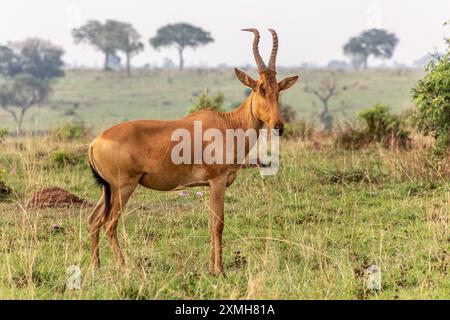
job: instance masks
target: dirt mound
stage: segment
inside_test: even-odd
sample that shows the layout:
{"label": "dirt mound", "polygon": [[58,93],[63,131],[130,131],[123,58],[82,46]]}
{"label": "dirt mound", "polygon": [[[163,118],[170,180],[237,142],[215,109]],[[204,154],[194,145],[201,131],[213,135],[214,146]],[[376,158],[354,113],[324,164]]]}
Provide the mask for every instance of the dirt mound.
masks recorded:
{"label": "dirt mound", "polygon": [[37,192],[30,197],[27,202],[27,208],[65,208],[75,206],[87,206],[92,204],[61,188],[57,187],[47,187],[38,192]]}

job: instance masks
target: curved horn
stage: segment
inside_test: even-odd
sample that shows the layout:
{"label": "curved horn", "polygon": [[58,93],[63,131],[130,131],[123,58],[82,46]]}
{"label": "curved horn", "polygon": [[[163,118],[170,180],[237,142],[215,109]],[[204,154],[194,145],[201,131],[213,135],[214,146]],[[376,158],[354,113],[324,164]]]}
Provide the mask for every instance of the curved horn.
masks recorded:
{"label": "curved horn", "polygon": [[269,62],[268,66],[270,70],[276,71],[276,59],[278,48],[278,37],[276,31],[273,29],[267,29],[271,32],[273,40],[273,46]]}
{"label": "curved horn", "polygon": [[260,56],[258,47],[259,43],[260,36],[258,30],[253,28],[248,28],[246,29],[242,29],[242,31],[248,31],[254,33],[253,50],[254,57],[258,68],[258,71],[261,72],[267,69],[267,68],[261,56]]}

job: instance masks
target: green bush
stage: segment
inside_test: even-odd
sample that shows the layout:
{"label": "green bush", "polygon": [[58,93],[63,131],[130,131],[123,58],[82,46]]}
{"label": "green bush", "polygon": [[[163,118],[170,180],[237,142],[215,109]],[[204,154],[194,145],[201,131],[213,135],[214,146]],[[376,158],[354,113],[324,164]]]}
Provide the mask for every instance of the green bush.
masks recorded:
{"label": "green bush", "polygon": [[285,124],[285,128],[284,135],[286,138],[295,139],[299,139],[306,140],[312,138],[312,137],[314,133],[314,124],[311,122],[309,122],[304,119],[298,119],[298,120],[288,123]]}
{"label": "green bush", "polygon": [[8,134],[8,130],[5,128],[1,128],[0,126],[0,143],[2,143],[5,139]]}
{"label": "green bush", "polygon": [[224,112],[222,111],[225,111],[224,107],[224,103],[225,99],[224,94],[220,92],[218,93],[214,96],[210,97],[207,90],[206,89],[205,93],[198,95],[194,101],[193,100],[193,104],[189,109],[187,114],[191,114],[201,110],[208,109]]}
{"label": "green bush", "polygon": [[377,104],[373,107],[362,111],[358,116],[361,121],[360,123],[347,123],[338,128],[335,138],[335,144],[346,149],[357,149],[374,142],[380,143],[386,147],[394,146],[399,147],[409,147],[410,143],[409,132],[406,128],[406,123],[405,119],[391,113],[388,105]]}
{"label": "green bush", "polygon": [[81,122],[66,122],[58,127],[52,129],[51,134],[55,139],[62,141],[68,141],[79,140],[88,136],[90,132],[86,126]]}
{"label": "green bush", "polygon": [[362,125],[358,123],[345,123],[342,125],[336,125],[335,137],[334,141],[336,146],[341,147],[348,150],[356,150],[361,148],[366,145],[370,142]]}
{"label": "green bush", "polygon": [[58,149],[54,151],[52,155],[52,159],[54,164],[59,167],[63,167],[67,165],[74,165],[82,163],[85,157],[84,154],[76,153],[77,152],[72,152],[62,149]]}
{"label": "green bush", "polygon": [[363,111],[359,114],[359,118],[363,120],[366,126],[365,133],[370,142],[379,142],[388,145],[406,146],[410,143],[409,135],[410,133],[405,128],[404,124],[397,115],[391,114],[389,106],[381,104],[377,104],[373,107]]}
{"label": "green bush", "polygon": [[437,155],[444,156],[447,152],[450,145],[450,45],[445,55],[436,58],[427,65],[426,69],[427,73],[424,78],[418,81],[412,91],[414,101],[417,107],[417,112],[415,118],[418,129],[425,135],[432,135],[436,141],[434,150]]}

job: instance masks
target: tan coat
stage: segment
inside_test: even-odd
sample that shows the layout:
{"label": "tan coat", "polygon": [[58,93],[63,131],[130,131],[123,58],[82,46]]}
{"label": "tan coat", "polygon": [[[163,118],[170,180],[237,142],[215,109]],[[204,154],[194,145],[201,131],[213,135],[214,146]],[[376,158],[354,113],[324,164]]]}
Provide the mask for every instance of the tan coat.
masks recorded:
{"label": "tan coat", "polygon": [[[238,79],[245,85],[252,88],[252,92],[239,108],[233,111],[224,113],[208,110],[198,112],[179,120],[167,121],[145,120],[125,122],[112,127],[101,134],[89,146],[89,161],[96,179],[103,187],[102,197],[89,217],[88,221],[91,238],[91,247],[94,266],[99,266],[99,230],[104,227],[112,248],[119,262],[124,262],[118,242],[116,230],[119,217],[134,190],[138,184],[151,189],[165,191],[196,186],[209,186],[211,190],[210,206],[211,212],[211,252],[210,271],[215,274],[223,273],[221,240],[224,223],[224,199],[226,187],[235,180],[240,164],[174,164],[171,158],[172,149],[179,142],[171,141],[172,133],[179,128],[188,130],[194,136],[194,121],[201,121],[203,130],[214,128],[222,131],[225,138],[225,129],[260,129],[264,124],[271,128],[276,128],[282,133],[284,125],[280,116],[278,100],[280,91],[289,88],[297,81],[298,76],[287,78],[277,83],[275,69],[268,69],[255,56],[260,74],[260,80],[254,80],[242,71],[235,69]],[[276,52],[272,54],[270,65],[274,64]],[[260,38],[256,30],[251,29],[255,34],[255,40]],[[274,34],[274,48],[277,47],[277,38]],[[258,42],[254,42],[254,54],[257,49]],[[246,152],[251,148],[247,139]],[[203,142],[203,149],[209,142]]]}

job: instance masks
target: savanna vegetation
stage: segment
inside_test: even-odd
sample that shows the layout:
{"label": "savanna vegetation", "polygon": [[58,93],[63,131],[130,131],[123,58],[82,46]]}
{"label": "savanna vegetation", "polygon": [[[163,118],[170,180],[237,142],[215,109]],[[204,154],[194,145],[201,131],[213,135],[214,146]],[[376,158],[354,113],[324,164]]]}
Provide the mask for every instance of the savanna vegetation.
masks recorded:
{"label": "savanna vegetation", "polygon": [[[239,105],[249,92],[237,81],[232,69],[216,70],[190,70],[180,73],[176,71],[136,70],[130,79],[125,72],[107,72],[88,70],[68,70],[65,77],[59,79],[53,84],[52,93],[48,98],[48,102],[32,107],[23,119],[22,129],[26,132],[43,132],[64,122],[82,122],[99,132],[115,123],[131,119],[170,119],[186,115],[188,108],[198,103],[198,99],[208,91],[210,100],[220,93],[224,94],[223,109],[229,110]],[[328,100],[328,113],[335,119],[352,120],[357,116],[358,112],[379,103],[390,105],[394,113],[413,107],[410,91],[417,81],[423,77],[424,72],[415,70],[368,70],[359,72],[345,71],[335,71],[336,84],[344,91]],[[280,69],[279,78],[299,73],[300,79],[297,85],[282,95],[281,101],[295,110],[299,117],[305,117],[316,122],[317,127],[322,124],[318,115],[323,111],[322,102],[315,95],[305,91],[306,87],[310,89],[321,89],[322,82],[330,80],[331,72],[326,70]],[[0,108],[0,126],[14,131],[14,122],[10,115]]]}
{"label": "savanna vegetation", "polygon": [[[2,195],[0,202],[0,298],[56,298],[133,299],[190,298],[351,299],[438,299],[449,298],[448,272],[449,268],[448,241],[450,164],[446,158],[437,159],[430,150],[433,140],[420,135],[400,111],[410,104],[409,85],[424,74],[411,71],[370,71],[358,73],[337,73],[338,81],[359,84],[341,96],[354,104],[347,112],[354,122],[338,122],[337,130],[323,134],[313,123],[315,111],[301,85],[281,99],[297,112],[285,111],[290,118],[282,144],[281,167],[278,175],[261,177],[256,169],[244,169],[227,194],[224,239],[224,261],[227,277],[215,277],[208,274],[207,263],[209,252],[208,218],[208,188],[195,188],[186,193],[172,192],[164,193],[138,188],[120,222],[119,235],[127,262],[127,269],[117,268],[106,240],[102,237],[102,270],[94,274],[90,270],[89,241],[85,222],[91,206],[35,209],[27,207],[27,200],[32,193],[46,186],[60,186],[92,203],[97,200],[100,191],[93,181],[86,160],[87,145],[94,134],[113,122],[134,118],[158,118],[183,116],[190,105],[201,106],[205,100],[217,98],[218,105],[228,109],[244,97],[244,92],[233,78],[217,71],[188,72],[180,74],[150,72],[136,73],[133,78],[120,74],[107,74],[90,71],[69,71],[64,79],[59,80],[49,102],[32,115],[40,134],[46,126],[52,128],[43,136],[22,135],[18,138],[4,134],[0,144],[0,175]],[[372,263],[382,269],[382,291],[367,291],[364,284],[365,268]],[[71,265],[80,265],[83,275],[83,288],[79,291],[65,291],[66,268]],[[300,72],[311,84],[329,73]],[[211,96],[191,88],[203,88],[208,80]],[[392,106],[378,105],[379,93]],[[2,115],[2,125],[9,128],[14,124]],[[408,140],[407,144],[392,143],[405,135]],[[353,143],[345,144],[345,135],[351,135]],[[156,79],[166,79],[157,89]]]}
{"label": "savanna vegetation", "polygon": [[[61,133],[44,137],[7,138],[0,146],[1,181],[11,189],[0,199],[0,295],[1,299],[22,298],[92,298],[96,299],[221,298],[289,299],[336,298],[440,299],[449,298],[448,270],[449,266],[448,244],[449,200],[448,179],[450,175],[448,160],[437,163],[424,148],[430,142],[415,134],[413,149],[387,148],[377,142],[359,150],[348,150],[335,146],[332,137],[318,141],[291,139],[283,140],[281,167],[278,175],[261,177],[256,169],[243,170],[234,185],[229,188],[226,198],[226,226],[224,234],[224,260],[227,277],[215,277],[208,274],[207,264],[209,253],[208,216],[208,188],[195,188],[186,193],[172,192],[164,193],[138,188],[119,226],[119,235],[127,261],[127,269],[117,268],[106,239],[102,237],[102,270],[94,275],[90,269],[89,240],[85,221],[91,206],[54,209],[29,209],[26,205],[28,196],[45,186],[61,186],[93,203],[98,199],[99,189],[92,181],[85,157],[89,136],[79,138],[67,129],[67,138]],[[367,292],[364,286],[364,270],[371,263],[382,268],[382,291]],[[79,291],[65,291],[66,268],[71,265],[79,265],[83,273],[83,288]]]}
{"label": "savanna vegetation", "polygon": [[[176,118],[206,108],[229,110],[238,106],[247,94],[229,69],[172,71],[168,70],[135,70],[131,78],[130,59],[144,48],[138,32],[129,24],[109,20],[104,23],[92,21],[72,32],[75,40],[95,46],[105,57],[104,69],[110,69],[119,59],[118,52],[126,55],[127,71],[107,72],[88,70],[68,70],[61,79],[61,50],[47,42],[29,40],[14,48],[0,47],[0,157],[0,299],[395,299],[449,299],[449,192],[450,164],[448,156],[448,111],[449,73],[448,54],[431,63],[426,71],[408,70],[280,70],[279,77],[300,73],[300,84],[281,97],[281,113],[286,123],[286,132],[281,144],[281,167],[275,176],[261,176],[256,168],[242,169],[239,177],[228,190],[225,200],[224,262],[226,277],[211,276],[207,267],[210,244],[208,229],[209,189],[200,187],[182,192],[157,192],[138,187],[120,221],[119,236],[127,264],[125,268],[117,267],[102,233],[102,269],[94,274],[90,266],[89,238],[85,221],[100,192],[93,180],[86,159],[87,146],[97,133],[115,123],[138,118]],[[356,67],[366,69],[368,56],[390,58],[397,42],[395,35],[379,30],[369,30],[350,40],[344,49]],[[197,27],[195,39],[174,39],[173,34],[193,26],[177,24],[161,28],[150,42],[155,48],[174,47],[179,51],[181,70],[183,66],[183,50],[213,42],[209,33]],[[28,199],[39,189],[55,186],[63,188],[85,200],[66,207],[37,207]],[[80,266],[83,277],[81,290],[66,290],[67,268],[73,265]],[[381,290],[367,290],[367,267],[376,265],[382,270]],[[56,68],[29,69],[30,56],[44,57],[32,66],[49,64]]]}

